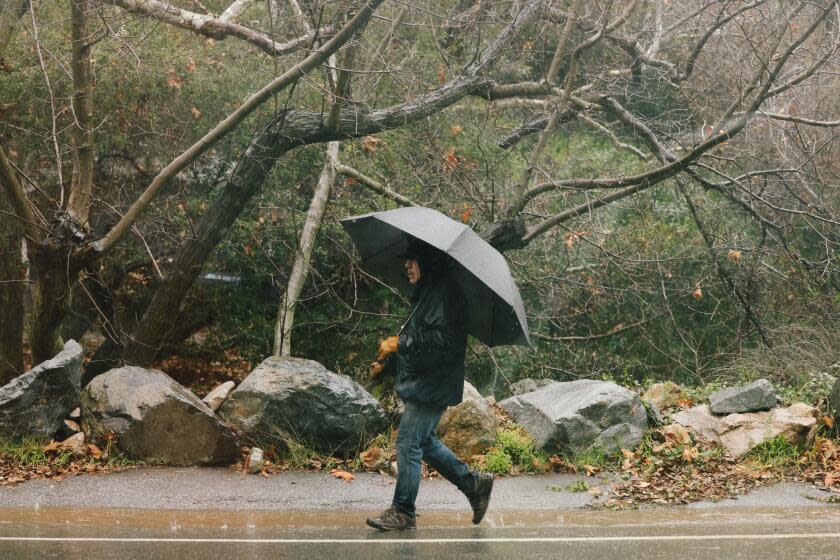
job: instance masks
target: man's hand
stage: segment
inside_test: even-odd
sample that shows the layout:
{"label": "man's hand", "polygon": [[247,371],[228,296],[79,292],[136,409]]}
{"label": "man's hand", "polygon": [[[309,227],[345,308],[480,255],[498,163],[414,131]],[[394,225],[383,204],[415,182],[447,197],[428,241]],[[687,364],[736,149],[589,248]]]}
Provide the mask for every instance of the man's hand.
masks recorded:
{"label": "man's hand", "polygon": [[398,336],[392,336],[382,341],[379,348],[379,353],[377,359],[378,362],[382,362],[388,355],[397,351],[398,347]]}
{"label": "man's hand", "polygon": [[375,378],[379,376],[384,369],[384,365],[378,361],[372,363],[369,373],[370,378]]}

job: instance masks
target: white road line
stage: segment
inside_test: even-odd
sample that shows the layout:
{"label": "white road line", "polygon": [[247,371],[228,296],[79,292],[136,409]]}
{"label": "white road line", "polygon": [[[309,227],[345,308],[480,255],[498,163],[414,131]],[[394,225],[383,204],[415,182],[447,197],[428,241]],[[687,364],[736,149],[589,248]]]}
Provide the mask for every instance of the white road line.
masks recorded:
{"label": "white road line", "polygon": [[244,538],[147,538],[94,537],[48,537],[0,536],[0,542],[129,543],[171,543],[250,544],[407,544],[411,543],[426,544],[491,543],[579,543],[677,541],[738,540],[767,540],[818,539],[840,539],[840,533],[792,533],[788,534],[728,534],[706,535],[657,535],[594,537],[521,537],[461,538],[436,538],[400,539],[396,538],[350,539],[317,539],[271,538],[262,539]]}

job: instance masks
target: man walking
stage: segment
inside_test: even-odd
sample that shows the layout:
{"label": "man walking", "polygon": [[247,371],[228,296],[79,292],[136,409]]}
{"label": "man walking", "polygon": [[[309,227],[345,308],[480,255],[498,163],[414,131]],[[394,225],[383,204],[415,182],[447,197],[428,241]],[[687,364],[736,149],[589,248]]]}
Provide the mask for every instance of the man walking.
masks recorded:
{"label": "man walking", "polygon": [[378,360],[372,365],[371,376],[397,371],[395,389],[405,406],[400,422],[396,444],[398,474],[392,506],[377,516],[367,519],[367,525],[382,530],[415,529],[415,503],[421,476],[421,458],[466,495],[473,510],[473,523],[478,525],[486,511],[493,485],[493,475],[472,471],[447,448],[434,433],[445,407],[460,403],[463,397],[465,356],[468,320],[464,297],[448,270],[446,256],[426,243],[414,241],[404,254],[406,272],[412,287],[410,314],[399,335],[385,340],[381,345]]}

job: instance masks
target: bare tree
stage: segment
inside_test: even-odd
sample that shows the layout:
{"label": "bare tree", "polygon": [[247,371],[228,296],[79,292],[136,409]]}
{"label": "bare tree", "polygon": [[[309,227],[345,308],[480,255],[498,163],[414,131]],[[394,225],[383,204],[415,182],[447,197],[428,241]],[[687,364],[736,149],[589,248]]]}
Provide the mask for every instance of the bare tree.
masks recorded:
{"label": "bare tree", "polygon": [[[193,12],[154,0],[114,0],[114,4],[134,15],[218,40],[236,39],[254,47],[255,56],[272,55],[277,75],[162,168],[101,237],[86,230],[85,204],[92,132],[85,73],[85,48],[91,38],[109,35],[86,28],[92,2],[73,3],[74,55],[74,125],[71,129],[73,172],[69,195],[45,218],[20,185],[22,174],[8,166],[1,183],[33,248],[40,304],[33,329],[33,349],[40,360],[55,349],[56,333],[66,310],[66,291],[80,273],[124,240],[167,186],[270,100],[277,100],[274,112],[263,119],[219,192],[193,226],[193,235],[179,247],[122,357],[130,363],[149,363],[157,354],[186,295],[211,253],[284,155],[306,145],[345,141],[421,125],[452,107],[475,103],[510,127],[498,138],[499,158],[516,162],[517,173],[490,177],[485,185],[470,185],[470,195],[487,211],[475,223],[484,225],[483,237],[502,251],[527,248],[536,240],[556,246],[597,216],[597,209],[610,207],[652,188],[681,181],[689,187],[721,194],[783,247],[791,232],[786,219],[807,221],[830,247],[837,248],[835,209],[821,193],[802,197],[785,175],[797,176],[802,192],[810,188],[812,173],[806,173],[807,151],[792,174],[759,157],[748,131],[769,121],[831,129],[837,119],[787,113],[777,109],[837,63],[837,2],[725,1],[712,4],[695,0],[650,3],[507,1],[458,8],[431,2],[414,12],[399,8],[368,25],[381,0],[371,0],[334,25],[313,24],[305,34],[281,44],[271,34],[235,22],[243,3],[235,2],[220,17]],[[551,150],[558,136],[572,130],[588,130],[622,154],[620,167],[563,160]],[[358,176],[360,183],[403,203],[412,202],[396,180],[386,187],[362,170],[346,166],[338,171]],[[435,57],[416,63],[410,43],[420,37],[432,44]],[[325,71],[326,83],[314,79],[315,71],[334,55],[340,62],[337,78]],[[289,9],[288,21],[299,21],[302,11],[320,12],[325,6],[315,4]],[[363,85],[350,100],[344,91],[353,73],[361,77]],[[448,176],[458,180],[457,156],[445,161]],[[794,257],[816,270],[822,261],[799,254]],[[282,58],[304,47],[311,49],[305,56]],[[404,35],[403,49],[389,48]],[[767,183],[761,190],[751,187],[756,179]],[[346,61],[357,48],[352,69]],[[313,205],[312,225],[320,220]]]}

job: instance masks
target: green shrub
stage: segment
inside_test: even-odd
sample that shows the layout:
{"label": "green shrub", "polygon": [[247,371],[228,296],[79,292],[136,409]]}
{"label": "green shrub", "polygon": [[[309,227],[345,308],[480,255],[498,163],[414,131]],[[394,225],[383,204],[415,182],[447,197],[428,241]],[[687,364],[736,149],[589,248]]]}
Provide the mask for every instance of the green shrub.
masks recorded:
{"label": "green shrub", "polygon": [[485,456],[485,470],[492,473],[505,475],[510,474],[513,464],[510,456],[505,452],[496,448],[492,448]]}
{"label": "green shrub", "polygon": [[535,449],[535,442],[522,428],[515,426],[499,431],[493,445],[485,456],[485,470],[499,474],[509,474],[513,471],[522,472],[539,472],[544,471],[547,460],[545,453]]}
{"label": "green shrub", "polygon": [[501,430],[497,436],[494,446],[500,450],[508,454],[514,463],[520,465],[525,462],[530,463],[535,456],[535,443],[529,435],[520,429]]}

